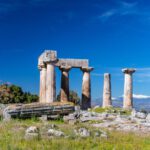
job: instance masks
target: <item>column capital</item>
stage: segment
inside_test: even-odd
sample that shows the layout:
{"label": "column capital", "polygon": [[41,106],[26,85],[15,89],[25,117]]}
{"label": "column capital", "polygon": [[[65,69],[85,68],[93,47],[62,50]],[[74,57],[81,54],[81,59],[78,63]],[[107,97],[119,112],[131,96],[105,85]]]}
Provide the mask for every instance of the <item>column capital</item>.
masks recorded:
{"label": "column capital", "polygon": [[94,70],[94,68],[92,67],[83,67],[80,69],[84,72],[90,72]]}
{"label": "column capital", "polygon": [[41,72],[42,69],[46,69],[46,65],[44,63],[39,65],[38,64],[38,68]]}
{"label": "column capital", "polygon": [[63,71],[68,72],[70,71],[72,67],[70,66],[60,66],[59,68],[63,73]]}
{"label": "column capital", "polygon": [[104,76],[110,76],[112,74],[108,73],[104,73]]}
{"label": "column capital", "polygon": [[45,50],[44,55],[43,53],[44,57],[43,55],[43,60],[45,63],[49,63],[54,64],[58,61],[57,55],[57,51],[53,50]]}
{"label": "column capital", "polygon": [[137,70],[133,68],[125,68],[121,70],[123,71],[122,72],[126,74],[132,74]]}

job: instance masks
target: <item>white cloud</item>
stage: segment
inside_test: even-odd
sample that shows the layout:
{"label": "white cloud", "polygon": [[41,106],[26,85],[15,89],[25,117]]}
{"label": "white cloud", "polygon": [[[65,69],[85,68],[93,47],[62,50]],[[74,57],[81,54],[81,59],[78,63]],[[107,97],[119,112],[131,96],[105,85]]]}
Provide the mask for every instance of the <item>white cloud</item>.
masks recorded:
{"label": "white cloud", "polygon": [[133,98],[140,99],[146,99],[150,98],[150,96],[146,95],[137,94],[133,94]]}
{"label": "white cloud", "polygon": [[117,13],[117,10],[113,9],[108,11],[107,11],[100,15],[98,18],[102,20],[106,20],[111,17]]}
{"label": "white cloud", "polygon": [[115,16],[119,17],[122,16],[131,15],[135,15],[139,17],[137,18],[141,18],[141,16],[143,21],[143,17],[149,19],[150,17],[150,11],[145,12],[145,10],[139,9],[138,4],[140,3],[136,2],[130,2],[121,1],[117,2],[116,6],[114,6],[113,10],[112,8],[108,10],[107,10],[97,17],[102,21],[106,21],[110,18]]}
{"label": "white cloud", "polygon": [[[138,99],[149,99],[150,97],[150,96],[141,94],[133,94],[133,98]],[[122,98],[125,96],[123,95],[121,96],[119,97]]]}
{"label": "white cloud", "polygon": [[150,71],[150,67],[146,67],[148,68],[135,68],[139,71]]}
{"label": "white cloud", "polygon": [[118,2],[120,3],[122,7],[127,8],[132,8],[134,7],[139,3],[135,2],[131,3],[123,1]]}

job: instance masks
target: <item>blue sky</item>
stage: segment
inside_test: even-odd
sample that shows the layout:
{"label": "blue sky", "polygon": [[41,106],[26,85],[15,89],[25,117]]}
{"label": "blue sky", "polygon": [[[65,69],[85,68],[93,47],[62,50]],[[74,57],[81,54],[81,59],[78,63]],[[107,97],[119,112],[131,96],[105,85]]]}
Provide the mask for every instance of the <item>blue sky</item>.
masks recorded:
{"label": "blue sky", "polygon": [[[112,90],[114,98],[123,94],[123,76],[121,69],[125,67],[130,67],[137,68],[137,71],[134,75],[134,93],[137,94],[150,95],[150,24],[150,1],[146,0],[75,0],[0,0],[0,78],[1,82],[10,82],[22,86],[24,90],[38,93],[39,87],[39,72],[37,68],[37,59],[44,49],[53,49],[58,51],[58,56],[61,58],[86,58],[90,60],[90,65],[96,69],[91,73],[92,79],[92,94],[93,98],[102,97],[103,81],[103,73],[109,72],[112,76]],[[78,91],[79,95],[81,92],[81,88],[82,74],[80,70],[73,69],[70,73],[70,88]],[[60,88],[60,73],[57,68],[57,92]]]}

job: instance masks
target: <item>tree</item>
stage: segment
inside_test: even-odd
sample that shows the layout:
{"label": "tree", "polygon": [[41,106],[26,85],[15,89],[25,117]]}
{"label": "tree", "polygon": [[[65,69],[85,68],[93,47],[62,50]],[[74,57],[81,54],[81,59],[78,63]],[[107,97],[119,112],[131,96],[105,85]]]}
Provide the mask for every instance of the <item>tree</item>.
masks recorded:
{"label": "tree", "polygon": [[[80,98],[77,93],[78,92],[73,91],[72,89],[69,94],[69,101],[74,103],[77,104],[80,102]],[[57,96],[57,101],[60,101],[60,92]]]}
{"label": "tree", "polygon": [[22,88],[18,86],[14,85],[13,85],[4,84],[0,85],[0,103],[8,104],[9,103],[29,103],[38,101],[38,99],[39,99],[37,95],[34,95],[28,92],[23,92]]}

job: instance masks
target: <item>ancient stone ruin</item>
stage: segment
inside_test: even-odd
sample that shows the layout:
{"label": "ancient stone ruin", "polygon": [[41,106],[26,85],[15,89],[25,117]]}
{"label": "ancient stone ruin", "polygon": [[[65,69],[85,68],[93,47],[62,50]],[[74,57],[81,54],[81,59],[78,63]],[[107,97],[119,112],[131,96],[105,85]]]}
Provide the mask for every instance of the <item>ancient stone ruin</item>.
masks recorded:
{"label": "ancient stone ruin", "polygon": [[[125,75],[124,84],[124,93],[123,108],[126,109],[132,109],[133,107],[133,85],[132,76],[133,74],[136,70],[132,68],[124,68],[126,69],[122,69],[122,71]],[[112,107],[111,89],[111,75],[109,73],[105,73],[104,76],[104,81],[103,96],[103,102],[102,107],[105,108]]]}
{"label": "ancient stone ruin", "polygon": [[121,71],[125,74],[124,92],[124,97],[123,108],[128,109],[132,109],[133,107],[133,99],[132,101],[133,97],[132,99],[133,95],[133,87],[132,78],[132,74],[137,70],[133,69],[130,69],[126,68]]}
{"label": "ancient stone ruin", "polygon": [[55,67],[58,67],[60,70],[62,75],[61,76],[61,85],[60,96],[61,102],[68,102],[69,100],[69,71],[74,68],[80,68],[83,73],[82,92],[82,96],[81,105],[82,109],[87,109],[91,107],[91,89],[90,72],[94,69],[91,67],[89,67],[89,61],[86,59],[65,59],[57,58],[57,52],[52,50],[47,50],[43,52],[39,58],[38,63],[38,67],[40,71],[40,98],[39,102],[42,103],[51,103],[55,101],[56,101],[56,78]]}
{"label": "ancient stone ruin", "polygon": [[104,81],[103,96],[103,102],[102,106],[103,108],[107,108],[112,106],[112,102],[111,98],[112,100],[111,95],[111,75],[107,73],[105,74],[104,75]]}
{"label": "ancient stone ruin", "polygon": [[[76,110],[73,103],[70,103],[69,96],[69,71],[74,68],[78,68],[79,69],[83,72],[82,87],[82,97],[80,105],[82,110],[86,110],[91,107],[91,85],[90,72],[94,69],[91,67],[89,67],[89,61],[86,59],[65,59],[57,58],[57,52],[52,50],[45,50],[40,56],[38,60],[38,67],[40,71],[40,90],[39,103],[23,104],[10,105],[3,111],[3,115],[6,120],[12,117],[17,118],[15,117],[22,118],[26,118],[34,116],[39,117],[43,116],[44,115],[48,117],[46,118],[51,118],[51,116],[56,115],[66,115]],[[133,100],[132,96],[133,96],[132,74],[137,70],[129,68],[126,68],[121,71],[125,74],[124,93],[123,108],[126,109],[132,109],[133,107]],[[105,108],[112,107],[111,88],[111,76],[109,73],[105,73],[104,76],[103,98],[103,102],[102,107]],[[60,98],[60,102],[56,102],[56,76],[55,67],[58,67],[61,72],[61,81]]]}

